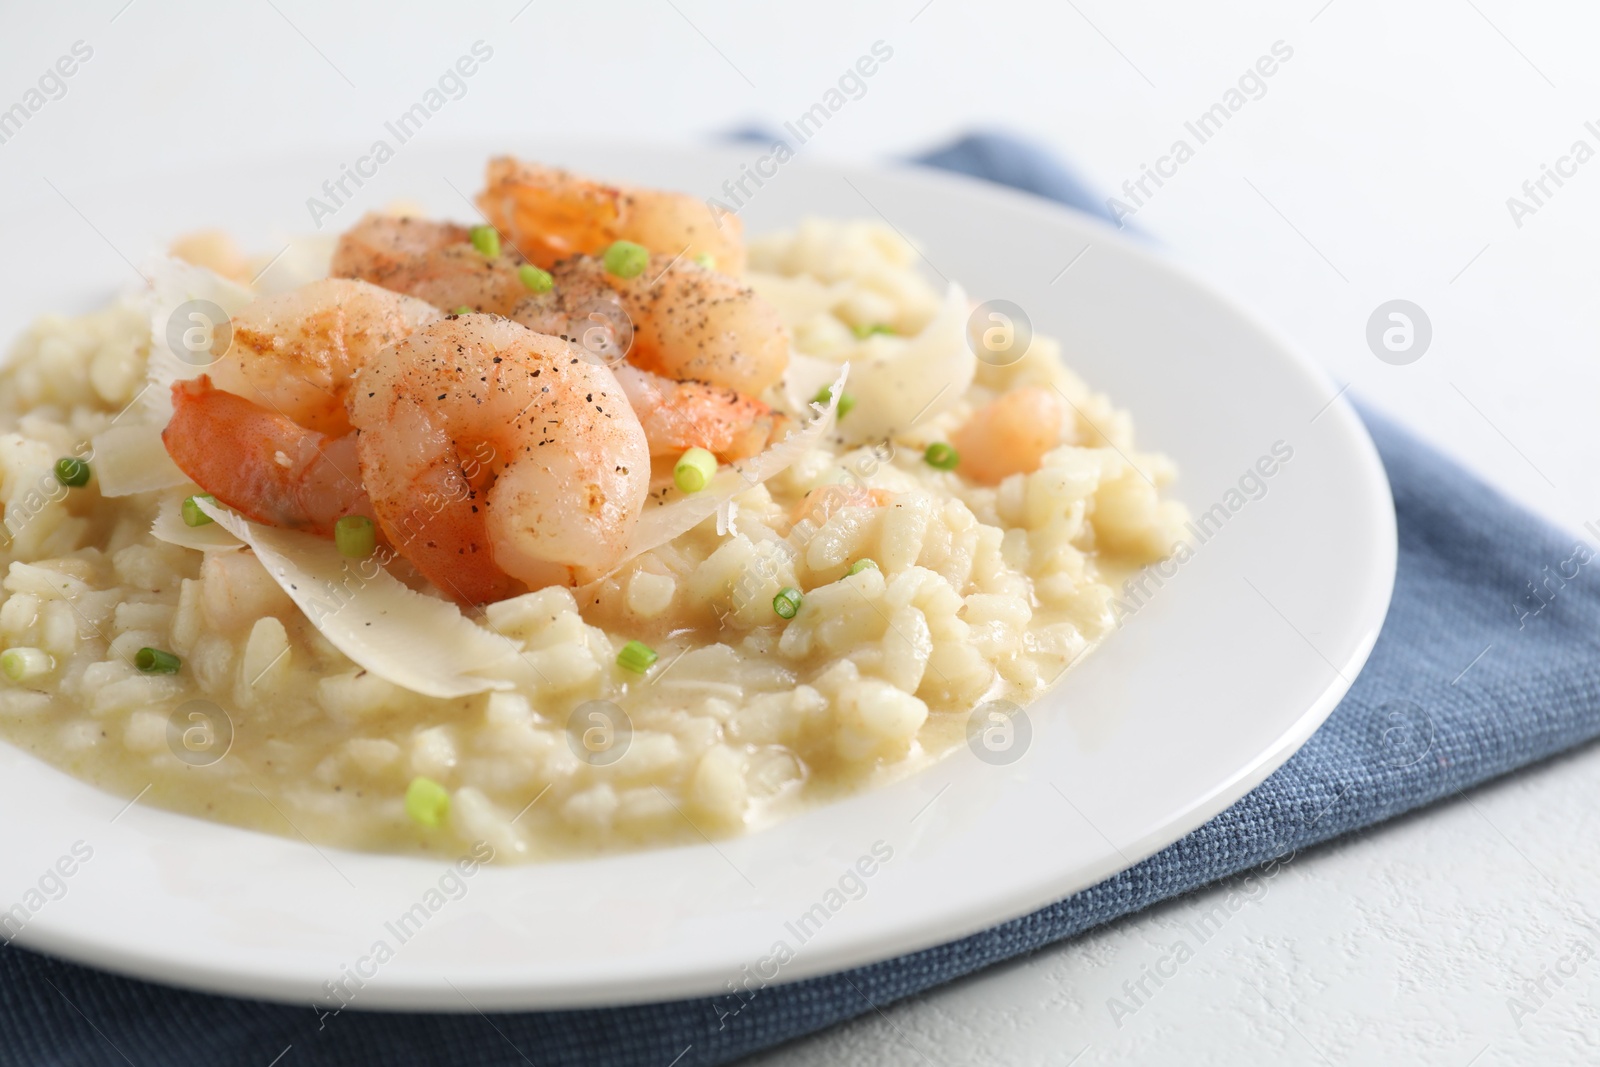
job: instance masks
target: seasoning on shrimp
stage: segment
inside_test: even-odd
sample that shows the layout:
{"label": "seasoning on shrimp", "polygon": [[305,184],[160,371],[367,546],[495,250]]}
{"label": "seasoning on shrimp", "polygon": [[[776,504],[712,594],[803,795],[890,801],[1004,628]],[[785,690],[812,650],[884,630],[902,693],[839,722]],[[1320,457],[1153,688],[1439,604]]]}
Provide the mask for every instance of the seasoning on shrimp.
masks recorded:
{"label": "seasoning on shrimp", "polygon": [[[468,603],[499,600],[528,588],[577,584],[588,572],[605,570],[619,559],[648,494],[650,466],[645,434],[611,371],[586,360],[574,345],[499,318],[469,315],[435,322],[368,360],[357,375],[349,416],[357,430],[361,476],[380,527],[401,554],[446,594]],[[462,458],[481,443],[491,447],[496,460],[475,471]],[[446,502],[436,510],[422,503],[430,499]]]}
{"label": "seasoning on shrimp", "polygon": [[[609,272],[601,260],[590,256],[574,256],[551,267],[555,286],[554,305],[567,310],[612,296],[631,323],[633,340],[626,357],[637,366],[672,379],[705,381],[753,396],[780,381],[788,363],[790,337],[776,309],[752,290],[733,279],[665,255],[652,254],[645,270],[628,279]],[[531,326],[553,306],[549,295],[528,298],[511,315]]]}
{"label": "seasoning on shrimp", "polygon": [[254,302],[232,317],[232,347],[208,372],[217,388],[250,399],[306,429],[337,436],[350,431],[344,403],[352,374],[372,353],[403,338],[419,326],[439,317],[439,311],[428,303],[362,281],[332,277]]}
{"label": "seasoning on shrimp", "polygon": [[515,249],[503,250],[492,227],[472,228],[410,217],[369,214],[341,236],[329,271],[334,277],[356,278],[424,300],[440,308],[466,307],[488,313],[507,314],[530,290],[518,270],[522,263]]}
{"label": "seasoning on shrimp", "polygon": [[728,213],[716,218],[706,204],[689,194],[600,183],[561,169],[500,157],[488,162],[485,188],[476,202],[497,229],[538,266],[548,269],[557,261],[575,254],[598,255],[618,240],[691,259],[706,255],[726,273],[736,276],[743,273],[745,258],[740,220]]}

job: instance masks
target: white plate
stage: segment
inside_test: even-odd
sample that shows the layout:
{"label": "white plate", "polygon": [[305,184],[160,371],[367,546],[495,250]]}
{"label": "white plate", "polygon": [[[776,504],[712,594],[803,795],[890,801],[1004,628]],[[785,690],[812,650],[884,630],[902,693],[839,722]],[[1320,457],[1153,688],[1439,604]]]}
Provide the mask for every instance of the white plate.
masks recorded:
{"label": "white plate", "polygon": [[[452,1010],[593,1005],[726,993],[730,984],[813,976],[949,941],[1065,897],[1160,849],[1229,805],[1281,764],[1328,715],[1365,661],[1386,613],[1397,551],[1388,483],[1364,428],[1309,361],[1223,296],[1104,225],[1024,195],[934,172],[815,168],[801,157],[756,191],[741,214],[756,233],[805,216],[882,217],[921,242],[932,268],[962,282],[975,299],[1006,298],[1026,308],[1037,330],[1060,338],[1074,368],[1134,413],[1143,446],[1167,451],[1182,467],[1177,494],[1197,513],[1210,509],[1280,440],[1294,455],[1128,622],[1028,714],[1032,742],[1017,763],[993,767],[964,750],[903,783],[830,805],[740,840],[576,862],[478,871],[363,986],[354,1006]],[[98,966],[210,990],[305,1002],[395,934],[387,926],[421,900],[444,870],[429,861],[335,851],[126,804],[0,744],[0,809],[10,813],[0,872],[0,909],[18,900],[78,840],[94,854],[22,931],[18,943]],[[311,226],[306,201],[346,160],[331,155],[91,186],[53,175],[69,204],[50,189],[1,216],[8,239],[0,311],[13,330],[42,310],[84,310],[135,278],[129,266],[179,231],[226,224],[255,248]],[[603,174],[713,195],[763,153],[758,147],[602,150],[547,144],[508,147]],[[363,209],[403,195],[462,218],[490,144],[433,151],[406,145],[327,226],[346,226]],[[847,872],[877,844],[893,853],[857,891]],[[779,941],[794,953],[776,972],[770,960]]]}

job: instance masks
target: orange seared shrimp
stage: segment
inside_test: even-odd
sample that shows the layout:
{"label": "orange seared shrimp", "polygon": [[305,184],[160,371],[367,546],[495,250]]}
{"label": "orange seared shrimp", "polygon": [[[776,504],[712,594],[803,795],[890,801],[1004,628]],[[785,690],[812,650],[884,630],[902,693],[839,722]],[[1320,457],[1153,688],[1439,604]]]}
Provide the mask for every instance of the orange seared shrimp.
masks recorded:
{"label": "orange seared shrimp", "polygon": [[711,256],[716,269],[733,276],[743,275],[745,260],[741,222],[729,212],[717,218],[708,205],[688,194],[600,183],[564,170],[499,156],[488,163],[485,189],[477,202],[488,219],[537,265],[548,269],[558,260],[574,254],[597,255],[616,240],[628,240],[670,256]]}
{"label": "orange seared shrimp", "polygon": [[353,373],[372,353],[395,342],[441,314],[429,304],[361,281],[331,278],[315,281],[296,289],[255,301],[232,317],[232,347],[209,371],[218,388],[258,402],[273,412],[309,430],[340,437],[350,431],[345,401]]}
{"label": "orange seared shrimp", "polygon": [[705,448],[727,462],[756,455],[768,445],[787,420],[762,402],[732,390],[700,382],[679,382],[622,363],[613,370],[630,404],[641,423],[652,455],[677,455],[693,447]]}
{"label": "orange seared shrimp", "polygon": [[329,272],[335,277],[360,279],[393,291],[413,296],[451,313],[465,306],[480,312],[506,315],[529,291],[516,271],[522,259],[509,247],[494,257],[487,256],[471,243],[468,227],[412,217],[369,214],[341,236]]}
{"label": "orange seared shrimp", "polygon": [[361,483],[354,435],[334,437],[304,428],[284,416],[234,394],[214,388],[206,375],[172,385],[173,415],[162,435],[166,448],[178,467],[212,496],[252,521],[332,537],[336,520],[350,514],[373,516],[373,510]]}
{"label": "orange seared shrimp", "polygon": [[1003,394],[976,412],[950,438],[960,457],[958,473],[976,482],[992,485],[1015,473],[1030,473],[1039,469],[1044,455],[1061,444],[1064,419],[1063,399],[1051,389],[1040,386],[1023,386]]}
{"label": "orange seared shrimp", "polygon": [[683,381],[659,375],[624,362],[636,336],[631,316],[625,310],[622,297],[609,286],[562,286],[520,303],[512,318],[535,331],[560,337],[582,347],[591,359],[612,367],[644,429],[652,455],[676,454],[692,447],[702,447],[729,461],[758,454],[775,436],[787,420],[763,402],[732,389],[702,381]]}
{"label": "orange seared shrimp", "polygon": [[789,336],[776,309],[736,280],[681,258],[653,254],[644,270],[629,280],[607,272],[600,258],[576,255],[553,266],[554,292],[528,298],[511,315],[535,327],[554,301],[563,309],[581,309],[613,301],[621,307],[633,332],[628,361],[646,370],[679,381],[697,380],[755,395],[781,380],[788,361]]}
{"label": "orange seared shrimp", "polygon": [[350,418],[357,430],[361,473],[379,522],[395,549],[442,590],[468,603],[489,601],[554,584],[575,584],[619,561],[648,494],[651,462],[642,429],[611,371],[586,359],[580,348],[497,317],[468,315],[436,321],[372,358],[360,370],[351,398]]}

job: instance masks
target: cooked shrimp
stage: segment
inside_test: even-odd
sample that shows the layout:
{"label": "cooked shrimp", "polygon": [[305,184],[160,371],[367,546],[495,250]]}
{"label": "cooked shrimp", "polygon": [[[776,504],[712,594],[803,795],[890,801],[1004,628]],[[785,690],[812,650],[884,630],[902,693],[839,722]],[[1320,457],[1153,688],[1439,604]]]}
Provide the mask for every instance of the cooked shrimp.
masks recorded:
{"label": "cooked shrimp", "polygon": [[232,342],[227,354],[209,370],[218,388],[261,403],[265,408],[308,430],[339,437],[350,431],[345,402],[352,375],[370,355],[439,316],[439,312],[427,303],[358,280],[325,279],[252,303],[232,318]]}
{"label": "cooked shrimp", "polygon": [[780,380],[788,362],[789,336],[775,307],[733,279],[680,258],[653,254],[644,272],[629,280],[607,273],[600,259],[578,255],[553,265],[554,292],[527,299],[512,312],[512,317],[536,329],[549,318],[552,306],[570,311],[603,305],[614,294],[632,329],[632,347],[627,349],[629,361],[646,370],[681,381],[703,381],[753,396]]}
{"label": "cooked shrimp", "polygon": [[494,257],[486,256],[470,243],[470,230],[465,226],[410,217],[369,214],[341,237],[329,271],[334,277],[357,278],[390,290],[416,297],[450,313],[464,307],[495,314],[508,314],[529,292],[516,272],[521,260],[511,248]]}
{"label": "cooked shrimp", "polygon": [[661,377],[625,364],[615,368],[615,375],[640,422],[652,455],[677,455],[692,447],[701,447],[728,461],[754,456],[765,448],[786,419],[766,404],[731,390],[701,382],[681,382]]}
{"label": "cooked shrimp", "polygon": [[[578,343],[604,362],[615,365],[637,340],[639,357],[663,368],[700,369],[713,373],[730,367],[729,377],[748,379],[760,363],[778,361],[778,376],[787,358],[786,337],[776,316],[754,293],[694,264],[683,266],[661,256],[652,264],[656,284],[634,285],[606,274],[598,261],[585,256],[557,266],[561,282],[555,290],[533,297],[505,262],[487,259],[465,240],[462,228],[412,219],[370,216],[342,238],[336,269],[365,272],[378,284],[394,287],[443,307],[439,284],[458,299],[462,279],[480,280],[505,267],[515,291],[495,283],[471,306],[498,312],[515,295],[514,318],[531,329]],[[752,455],[763,449],[777,424],[769,407],[710,381],[675,381],[641,372],[629,376],[628,396],[643,422],[653,454],[668,454],[699,445],[729,460]],[[635,332],[630,304],[646,326]],[[468,269],[456,271],[450,263],[464,263]]]}
{"label": "cooked shrimp", "polygon": [[161,437],[176,466],[210,494],[252,521],[332,537],[336,520],[349,514],[373,515],[373,509],[361,484],[355,436],[331,436],[304,428],[288,418],[234,394],[214,388],[207,375],[172,385],[173,415]]}
{"label": "cooked shrimp", "polygon": [[591,362],[598,362],[614,369],[622,364],[633,344],[634,334],[632,319],[624,308],[621,297],[609,288],[581,294],[554,289],[541,294],[529,296],[517,305],[510,317],[535,332],[559,337],[582,348]]}
{"label": "cooked shrimp", "polygon": [[1038,469],[1044,455],[1061,444],[1064,419],[1063,400],[1051,389],[1040,386],[1025,386],[1007,392],[973,414],[950,439],[960,456],[959,473],[976,482],[992,485],[1015,473],[1028,473]]}
{"label": "cooked shrimp", "polygon": [[734,277],[743,274],[745,262],[741,222],[732,213],[716,217],[708,205],[687,194],[600,183],[557,168],[500,157],[488,162],[485,187],[477,202],[488,219],[537,265],[546,268],[573,254],[598,254],[616,240],[628,240],[665,255],[711,256],[717,269]]}
{"label": "cooked shrimp", "polygon": [[702,447],[729,461],[760,453],[786,419],[765,404],[734,390],[699,381],[676,381],[622,362],[634,339],[632,324],[617,293],[608,288],[592,296],[560,288],[523,302],[513,318],[536,332],[554,335],[580,346],[591,361],[611,366],[643,426],[652,456],[676,454],[692,447]]}
{"label": "cooked shrimp", "polygon": [[446,247],[470,242],[470,230],[462,225],[409,216],[369,213],[341,235],[330,266],[330,274],[336,277],[362,277],[382,286],[381,276],[403,269],[411,260]]}
{"label": "cooked shrimp", "polygon": [[[575,584],[619,560],[648,495],[651,463],[643,431],[611,371],[589,361],[572,344],[496,317],[469,315],[434,322],[370,359],[358,373],[349,415],[357,430],[361,473],[380,525],[397,550],[440,588],[466,602],[482,602],[553,584]],[[470,453],[489,457],[475,477],[466,458]]]}

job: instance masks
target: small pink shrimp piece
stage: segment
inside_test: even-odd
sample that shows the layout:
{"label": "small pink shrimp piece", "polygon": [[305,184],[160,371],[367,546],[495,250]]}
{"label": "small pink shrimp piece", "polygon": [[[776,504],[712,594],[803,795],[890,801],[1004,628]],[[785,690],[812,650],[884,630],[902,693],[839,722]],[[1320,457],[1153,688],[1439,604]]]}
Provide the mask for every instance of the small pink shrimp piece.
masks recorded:
{"label": "small pink shrimp piece", "polygon": [[337,519],[350,514],[373,516],[374,511],[361,482],[354,436],[334,437],[304,428],[284,416],[212,385],[207,375],[176,383],[172,387],[174,413],[161,437],[176,466],[219,501],[257,523],[310,532],[331,539]]}
{"label": "small pink shrimp piece", "polygon": [[1039,469],[1044,455],[1061,444],[1064,419],[1063,401],[1053,390],[1040,386],[1024,386],[1005,393],[971,415],[967,423],[951,435],[951,442],[959,454],[958,474],[980,484],[995,485],[1011,474],[1032,472]]}

